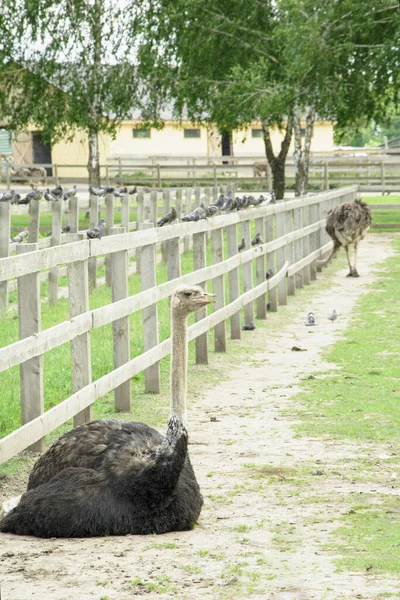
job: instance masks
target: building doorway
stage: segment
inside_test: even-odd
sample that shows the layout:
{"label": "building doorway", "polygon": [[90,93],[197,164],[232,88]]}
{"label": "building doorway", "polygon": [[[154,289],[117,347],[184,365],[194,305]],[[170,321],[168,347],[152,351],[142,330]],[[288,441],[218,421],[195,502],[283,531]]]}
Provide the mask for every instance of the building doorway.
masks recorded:
{"label": "building doorway", "polygon": [[[42,140],[42,136],[41,132],[33,132],[32,135],[33,162],[35,164],[52,164],[51,147],[50,143],[44,143]],[[52,176],[52,170],[50,167],[46,167],[46,171],[48,176]]]}
{"label": "building doorway", "polygon": [[[221,136],[221,146],[222,156],[232,156],[233,152],[232,143],[232,132],[223,132]],[[229,164],[229,161],[223,161],[223,164]]]}

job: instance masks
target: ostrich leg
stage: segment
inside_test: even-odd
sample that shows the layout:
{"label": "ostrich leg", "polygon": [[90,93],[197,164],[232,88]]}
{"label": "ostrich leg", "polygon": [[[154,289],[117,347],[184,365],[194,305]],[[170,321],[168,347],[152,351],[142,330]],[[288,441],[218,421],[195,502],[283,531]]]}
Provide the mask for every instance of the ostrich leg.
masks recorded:
{"label": "ostrich leg", "polygon": [[347,277],[349,277],[353,276],[353,269],[351,265],[349,254],[349,248],[347,244],[346,246],[344,246],[349,267],[349,272],[347,275]]}
{"label": "ostrich leg", "polygon": [[352,272],[352,276],[355,277],[359,277],[359,275],[356,267],[357,259],[358,242],[355,242],[354,247],[354,251],[355,255],[354,258],[354,266]]}

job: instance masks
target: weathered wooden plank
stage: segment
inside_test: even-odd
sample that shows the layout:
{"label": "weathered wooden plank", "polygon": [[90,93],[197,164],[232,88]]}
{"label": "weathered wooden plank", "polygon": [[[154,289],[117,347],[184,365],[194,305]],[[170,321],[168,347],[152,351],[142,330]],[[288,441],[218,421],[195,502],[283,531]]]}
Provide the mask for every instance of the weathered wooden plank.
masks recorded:
{"label": "weathered wooden plank", "polygon": [[[206,233],[200,233],[198,234],[194,234],[193,239],[193,266],[195,271],[206,267]],[[207,334],[204,334],[196,339],[196,364],[208,364],[208,345]],[[195,322],[199,321],[207,316],[207,310],[205,306],[203,309],[199,310],[195,313]],[[204,290],[206,286],[205,280],[198,283]]]}
{"label": "weathered wooden plank", "polygon": [[[71,319],[82,313],[88,312],[89,308],[89,291],[88,268],[88,260],[77,261],[68,265],[69,303],[69,310]],[[88,331],[72,339],[70,343],[71,348],[72,370],[72,391],[76,392],[91,383],[91,368],[90,335]],[[74,427],[83,424],[91,420],[91,407],[89,406],[74,416]]]}
{"label": "weathered wooden plank", "polygon": [[124,193],[123,195],[122,193],[121,204],[121,226],[125,229],[125,233],[129,231],[130,219],[130,214],[129,195],[128,193]]}
{"label": "weathered wooden plank", "polygon": [[79,229],[79,210],[78,199],[76,195],[69,198],[69,208],[68,219],[71,233],[78,233]]}
{"label": "weathered wooden plank", "polygon": [[[256,259],[256,285],[258,285],[265,281],[265,275],[266,271],[265,266],[265,256],[262,252]],[[257,318],[262,319],[266,319],[266,294],[265,294],[258,297],[256,302],[257,312]],[[258,232],[263,239],[264,237],[264,217],[260,217],[255,220],[255,230],[257,234]]]}
{"label": "weathered wooden plank", "polygon": [[[0,202],[0,259],[2,259],[9,256],[10,246],[10,202]],[[8,307],[8,281],[6,280],[0,282],[0,313]]]}
{"label": "weathered wooden plank", "polygon": [[[272,240],[274,240],[275,234],[275,216],[271,215],[266,217],[266,222],[265,226],[266,230],[267,246],[270,246]],[[276,313],[278,304],[277,297],[277,291],[275,286],[268,286],[268,295],[270,306],[270,310]],[[267,265],[268,271],[272,271],[272,274],[275,274],[276,270],[276,260],[275,253],[272,248],[268,250],[267,257]]]}
{"label": "weathered wooden plank", "polygon": [[[165,216],[170,210],[170,191],[167,187],[167,189],[163,190],[163,216]],[[168,242],[162,242],[161,247],[162,257],[163,263],[167,263]]]}
{"label": "weathered wooden plank", "polygon": [[[311,281],[310,269],[310,265],[308,264],[304,266],[303,272],[303,285],[309,285]],[[309,244],[309,236],[305,236],[303,239],[303,244],[302,248],[303,258],[308,256],[310,251]],[[302,223],[303,227],[306,223],[309,223],[309,211],[310,207],[308,206],[301,209],[302,213]]]}
{"label": "weathered wooden plank", "polygon": [[[157,302],[143,309],[142,315],[144,346],[144,352],[158,345],[159,341],[158,324],[158,317]],[[141,259],[142,263],[141,272],[141,286],[143,291],[156,286],[156,249],[155,244],[142,247],[141,252]],[[159,361],[146,369],[145,374],[145,392],[149,392],[160,393],[161,386],[160,379],[160,370]],[[143,223],[141,227],[153,227],[153,223]]]}
{"label": "weathered wooden plank", "polygon": [[[284,216],[285,222],[285,232],[294,232],[294,211],[287,211]],[[295,244],[294,242],[287,244],[286,254],[286,258],[290,264],[293,264],[295,260],[294,258],[295,248],[294,249]],[[296,286],[295,277],[293,276],[287,278],[287,294],[291,296],[295,295]]]}
{"label": "weathered wooden plank", "polygon": [[[62,213],[62,206],[61,201],[52,201],[52,217],[51,240],[51,246],[56,246],[60,245],[61,241]],[[56,302],[58,298],[59,267],[55,266],[50,269],[49,274],[49,281],[48,292],[49,302],[52,304]]]}
{"label": "weathered wooden plank", "polygon": [[[300,261],[303,256],[303,239],[298,237],[294,245],[294,261],[296,262]],[[295,231],[300,231],[302,227],[302,209],[297,207],[294,211],[294,227]],[[303,275],[300,271],[300,273],[296,273],[295,280],[296,284],[296,288],[303,288]]]}
{"label": "weathered wooden plank", "polygon": [[[20,365],[20,390],[21,412],[21,424],[23,425],[43,414],[44,410],[43,365],[43,357],[39,355],[34,357]],[[41,329],[41,307],[39,273],[35,272],[18,278],[18,313],[19,335],[20,340],[39,333]],[[41,453],[44,449],[45,439],[37,439],[28,449],[32,451]],[[18,245],[17,251],[19,255],[36,250],[37,244]]]}
{"label": "weathered wooden plank", "polygon": [[28,230],[28,243],[37,243],[39,236],[40,212],[40,201],[34,199],[29,202],[29,212],[30,218]]}
{"label": "weathered wooden plank", "polygon": [[[223,261],[223,229],[216,229],[211,232],[212,252],[212,263],[214,265]],[[213,277],[213,293],[216,295],[214,307],[215,311],[216,311],[224,307],[225,303],[225,296],[224,275]],[[216,352],[226,352],[226,330],[225,321],[222,322],[218,323],[214,329],[214,347]]]}
{"label": "weathered wooden plank", "polygon": [[[276,214],[276,238],[284,237],[285,233],[285,219],[284,213]],[[287,305],[287,298],[286,281],[282,280],[278,287],[278,297],[280,305]],[[286,260],[286,245],[280,247],[277,251],[277,255],[276,259],[277,269],[280,270],[285,262]]]}
{"label": "weathered wooden plank", "polygon": [[[128,296],[128,253],[126,249],[122,251],[111,254],[110,266],[112,275],[111,281],[112,301],[117,302]],[[113,321],[112,325],[113,331],[114,369],[130,361],[130,335],[129,316],[125,316]],[[130,379],[114,389],[115,405],[116,412],[131,412],[131,381]],[[119,233],[121,228],[115,227],[110,229],[110,234],[114,235]]]}
{"label": "weathered wooden plank", "polygon": [[[310,239],[309,246],[310,254],[316,251],[318,247],[317,242],[317,233],[313,231],[310,235]],[[311,224],[312,224],[318,221],[318,210],[317,205],[311,205],[310,208],[309,217]],[[310,262],[310,278],[313,282],[317,277],[317,272],[316,261]]]}
{"label": "weathered wooden plank", "polygon": [[[237,238],[237,225],[233,224],[226,228],[227,234],[227,247],[228,259],[232,257],[238,257]],[[233,267],[229,272],[229,298],[230,302],[235,300],[240,296],[239,281],[239,272],[237,267]],[[240,311],[239,311],[230,317],[231,333],[231,339],[241,339],[241,332]]]}
{"label": "weathered wooden plank", "polygon": [[[242,267],[243,289],[245,293],[253,288],[252,262],[246,262]],[[246,250],[251,248],[250,220],[241,222],[241,238],[244,239],[245,246]],[[250,322],[254,322],[254,307],[253,303],[250,303],[244,307],[244,318],[245,324],[249,324]]]}

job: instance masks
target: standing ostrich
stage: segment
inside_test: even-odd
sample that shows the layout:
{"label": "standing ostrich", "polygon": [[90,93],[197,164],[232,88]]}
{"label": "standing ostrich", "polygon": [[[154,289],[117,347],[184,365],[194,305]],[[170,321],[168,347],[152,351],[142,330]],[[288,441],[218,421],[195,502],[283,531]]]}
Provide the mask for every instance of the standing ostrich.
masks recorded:
{"label": "standing ostrich", "polygon": [[118,420],[98,420],[78,427],[60,437],[36,463],[29,478],[28,489],[17,506],[6,515],[0,525],[0,531],[42,537],[86,537],[115,535],[160,533],[192,529],[199,516],[203,501],[188,454],[188,435],[186,429],[187,333],[187,315],[212,302],[200,287],[180,286],[173,294],[171,304],[171,412],[165,437],[154,429],[143,423]]}
{"label": "standing ostrich", "polygon": [[[370,227],[372,222],[371,211],[367,204],[359,199],[357,199],[353,202],[344,203],[327,212],[326,230],[332,239],[334,244],[333,248],[328,258],[322,261],[317,262],[317,266],[325,266],[335,255],[342,245],[345,250],[350,270],[347,277],[359,277],[356,266],[357,258],[357,250],[358,242],[363,239]],[[349,255],[349,245],[354,244],[355,257],[354,258],[354,266],[351,265]]]}

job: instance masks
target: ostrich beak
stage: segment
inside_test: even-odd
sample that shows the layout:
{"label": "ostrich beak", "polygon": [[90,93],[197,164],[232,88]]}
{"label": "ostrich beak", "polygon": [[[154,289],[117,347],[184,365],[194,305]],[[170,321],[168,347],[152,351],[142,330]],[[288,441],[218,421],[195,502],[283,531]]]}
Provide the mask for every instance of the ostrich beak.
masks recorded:
{"label": "ostrich beak", "polygon": [[[195,298],[194,301],[201,306],[207,305],[208,304],[213,303],[216,301],[212,298],[216,296],[214,294],[203,292],[204,293],[200,296]],[[211,297],[210,299],[207,297]]]}

